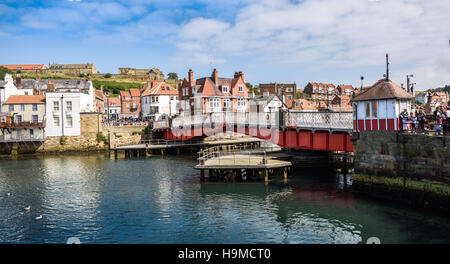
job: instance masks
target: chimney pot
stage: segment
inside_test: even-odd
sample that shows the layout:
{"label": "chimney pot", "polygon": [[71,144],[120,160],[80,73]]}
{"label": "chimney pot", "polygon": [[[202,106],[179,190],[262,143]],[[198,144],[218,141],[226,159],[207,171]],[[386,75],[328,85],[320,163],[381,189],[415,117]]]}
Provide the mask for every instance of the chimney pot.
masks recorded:
{"label": "chimney pot", "polygon": [[215,67],[212,74],[212,77],[215,84],[219,83],[218,82],[218,73]]}

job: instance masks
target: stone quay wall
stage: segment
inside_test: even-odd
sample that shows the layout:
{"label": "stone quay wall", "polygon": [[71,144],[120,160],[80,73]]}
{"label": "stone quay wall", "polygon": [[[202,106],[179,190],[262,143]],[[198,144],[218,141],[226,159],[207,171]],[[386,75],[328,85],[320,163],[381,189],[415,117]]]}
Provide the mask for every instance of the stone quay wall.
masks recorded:
{"label": "stone quay wall", "polygon": [[405,177],[418,180],[427,180],[440,182],[450,184],[450,137],[446,136],[432,136],[417,134],[405,134],[394,131],[364,131],[353,135],[352,140],[355,153],[354,169],[356,174],[362,174],[374,176],[393,177]]}
{"label": "stone quay wall", "polygon": [[97,113],[80,114],[80,136],[62,136],[46,137],[45,142],[30,142],[4,143],[0,144],[0,154],[7,155],[14,154],[50,153],[69,152],[100,151],[105,151],[114,146],[138,144],[144,139],[150,138],[152,136],[145,133],[145,126],[120,126],[102,127],[101,122],[101,115]]}

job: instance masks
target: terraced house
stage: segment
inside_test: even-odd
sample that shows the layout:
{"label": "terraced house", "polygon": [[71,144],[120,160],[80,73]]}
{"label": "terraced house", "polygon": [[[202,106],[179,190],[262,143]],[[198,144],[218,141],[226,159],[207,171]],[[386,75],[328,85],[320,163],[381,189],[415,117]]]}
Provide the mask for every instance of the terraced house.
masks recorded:
{"label": "terraced house", "polygon": [[179,110],[182,115],[197,114],[206,114],[225,111],[226,112],[248,112],[249,108],[249,93],[244,81],[244,75],[241,71],[234,74],[233,78],[226,78],[218,77],[218,73],[216,69],[213,70],[211,77],[205,77],[197,79],[194,79],[192,70],[190,69],[188,73],[188,79],[184,78],[184,79],[178,90],[180,103],[179,104]]}
{"label": "terraced house", "polygon": [[44,140],[45,136],[44,130],[45,126],[45,115],[46,111],[45,106],[45,96],[39,95],[12,95],[2,104],[1,111],[1,120],[0,124],[1,132],[1,141],[23,141],[38,139]]}
{"label": "terraced house", "polygon": [[339,94],[339,92],[333,84],[309,82],[305,87],[303,93],[307,95],[312,99],[320,101],[331,101],[335,96]]}
{"label": "terraced house", "polygon": [[140,115],[141,109],[140,104],[141,102],[140,97],[140,93],[139,89],[135,89],[133,88],[128,91],[120,91],[118,98],[119,98],[121,105],[121,112],[120,117],[127,118],[138,118]]}

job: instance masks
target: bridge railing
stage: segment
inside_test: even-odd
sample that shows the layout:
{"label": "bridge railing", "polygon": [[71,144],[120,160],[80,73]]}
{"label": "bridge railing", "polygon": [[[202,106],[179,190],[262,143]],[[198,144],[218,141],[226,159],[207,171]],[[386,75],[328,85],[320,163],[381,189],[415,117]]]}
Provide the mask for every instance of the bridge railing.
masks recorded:
{"label": "bridge railing", "polygon": [[171,121],[165,120],[155,122],[153,126],[155,129],[170,128],[177,128],[195,126],[219,126],[223,124],[230,125],[252,126],[289,127],[294,127],[314,129],[339,129],[352,130],[353,126],[353,116],[352,112],[300,112],[292,111],[290,112],[249,112],[251,113],[239,112],[235,113],[231,112],[192,115],[175,117]]}
{"label": "bridge railing", "polygon": [[[280,124],[279,120],[280,118],[279,112],[264,113],[232,112],[226,112],[222,113],[200,114],[185,116],[179,116],[172,119],[171,127],[173,128],[195,126],[208,126],[211,124],[222,125],[220,124],[235,125],[239,125],[246,126],[244,125],[259,126],[279,126]],[[164,124],[160,123],[160,124],[153,126],[156,128],[162,127]]]}
{"label": "bridge railing", "polygon": [[345,129],[351,130],[353,127],[353,112],[287,112],[284,116],[285,126],[290,127],[308,128],[319,129]]}

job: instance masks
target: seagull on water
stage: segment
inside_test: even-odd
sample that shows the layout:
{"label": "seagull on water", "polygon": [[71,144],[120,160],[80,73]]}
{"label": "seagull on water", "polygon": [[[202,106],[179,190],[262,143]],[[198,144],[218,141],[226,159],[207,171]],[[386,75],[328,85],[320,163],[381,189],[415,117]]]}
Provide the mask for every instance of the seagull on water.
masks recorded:
{"label": "seagull on water", "polygon": [[40,215],[34,219],[38,220],[41,220],[43,218],[42,215]]}
{"label": "seagull on water", "polygon": [[31,206],[30,206],[23,208],[25,211],[29,211],[31,208]]}

